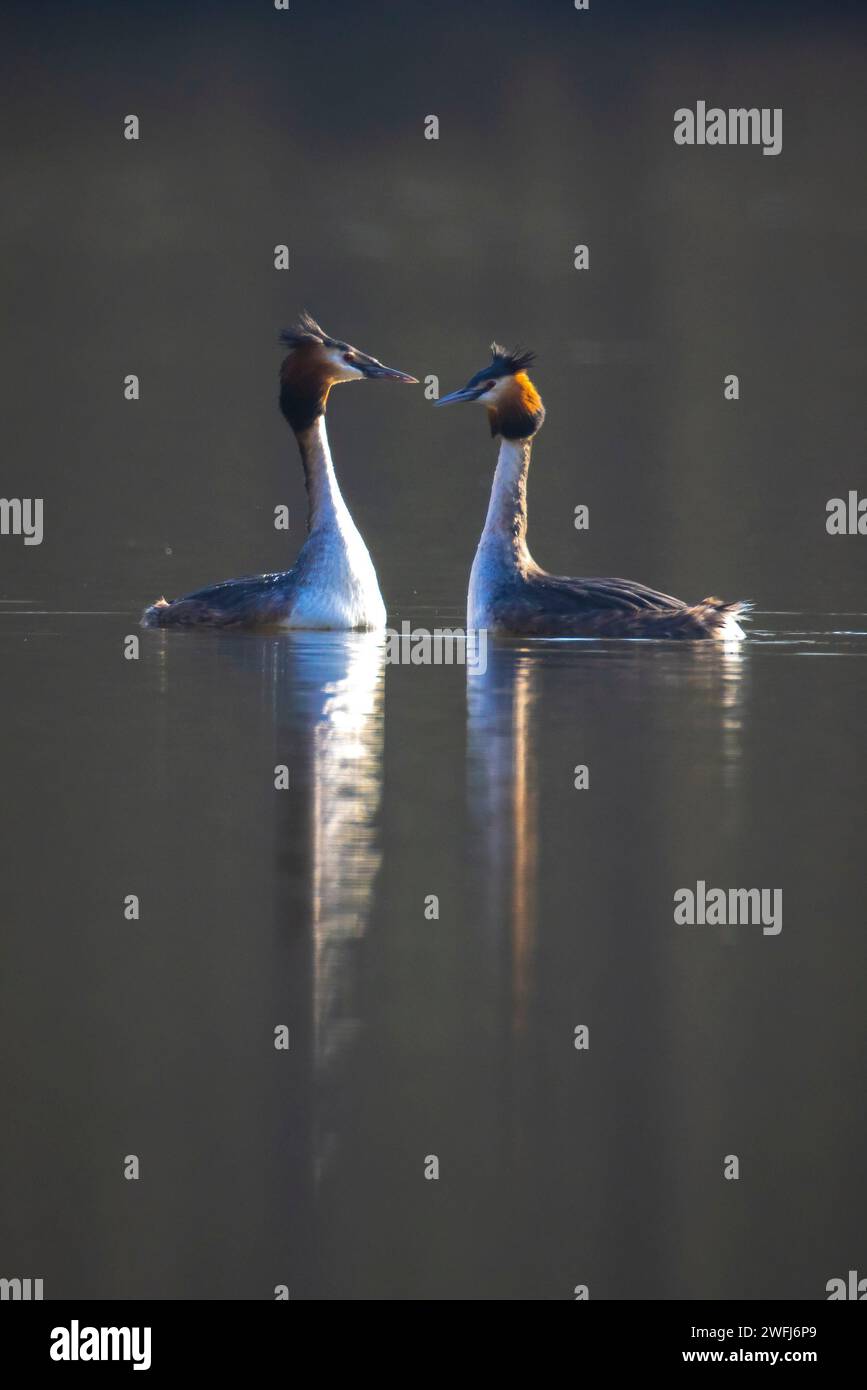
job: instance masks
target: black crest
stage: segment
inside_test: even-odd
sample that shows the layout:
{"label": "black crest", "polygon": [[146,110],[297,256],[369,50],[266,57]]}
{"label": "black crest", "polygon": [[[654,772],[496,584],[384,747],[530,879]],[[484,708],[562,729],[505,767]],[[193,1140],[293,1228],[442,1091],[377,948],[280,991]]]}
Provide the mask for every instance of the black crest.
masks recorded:
{"label": "black crest", "polygon": [[327,346],[336,346],[335,340],[331,339],[308,312],[304,311],[300,315],[295,326],[281,330],[278,341],[284,346],[291,348],[297,347],[303,343],[316,343]]}
{"label": "black crest", "polygon": [[493,373],[499,376],[515,374],[527,368],[535,362],[536,356],[535,352],[517,347],[510,351],[494,341],[491,345]]}

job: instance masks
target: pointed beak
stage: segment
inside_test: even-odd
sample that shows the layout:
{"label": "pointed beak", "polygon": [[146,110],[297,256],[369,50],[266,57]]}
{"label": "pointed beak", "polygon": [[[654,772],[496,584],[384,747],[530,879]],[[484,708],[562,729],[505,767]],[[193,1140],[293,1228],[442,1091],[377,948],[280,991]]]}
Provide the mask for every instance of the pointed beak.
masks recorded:
{"label": "pointed beak", "polygon": [[467,386],[440,398],[434,405],[441,406],[449,404],[466,401],[475,401],[482,393],[485,387],[471,387]]}
{"label": "pointed beak", "polygon": [[397,381],[407,384],[418,384],[418,380],[412,376],[384,365],[374,360],[368,362],[359,362],[358,365],[367,379],[388,379]]}

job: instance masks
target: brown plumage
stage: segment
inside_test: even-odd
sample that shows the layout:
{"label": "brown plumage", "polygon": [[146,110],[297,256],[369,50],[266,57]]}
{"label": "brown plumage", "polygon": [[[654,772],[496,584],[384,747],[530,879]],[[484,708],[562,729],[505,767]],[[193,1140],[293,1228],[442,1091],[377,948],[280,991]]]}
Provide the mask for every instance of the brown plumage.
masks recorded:
{"label": "brown plumage", "polygon": [[529,636],[682,639],[705,639],[726,635],[727,625],[743,613],[743,605],[709,597],[693,605],[625,579],[576,579],[550,575],[533,562],[514,584],[506,586],[491,598],[492,620],[487,625],[502,635]]}
{"label": "brown plumage", "polygon": [[330,390],[335,381],[334,369],[318,343],[303,343],[285,358],[280,368],[280,409],[291,428],[297,432],[305,429],[325,411]]}
{"label": "brown plumage", "polygon": [[492,436],[500,435],[505,438],[519,439],[537,432],[544,420],[544,408],[540,395],[525,372],[520,371],[505,379],[495,401],[486,407]]}

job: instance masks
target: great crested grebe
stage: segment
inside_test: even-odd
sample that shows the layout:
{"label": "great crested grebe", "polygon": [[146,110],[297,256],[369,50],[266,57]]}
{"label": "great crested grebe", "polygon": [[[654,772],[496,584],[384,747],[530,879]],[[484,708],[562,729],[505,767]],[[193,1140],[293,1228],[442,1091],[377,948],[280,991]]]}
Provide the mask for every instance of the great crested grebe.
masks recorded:
{"label": "great crested grebe", "polygon": [[417,385],[416,378],[386,366],[343,341],[330,338],[308,314],[302,315],[297,326],[280,334],[280,342],[290,349],[280,368],[280,408],[298,440],[308,497],[308,536],[293,567],[287,571],[228,580],[167,602],[163,597],[143,612],[143,627],[187,626],[248,627],[271,626],[299,629],[373,629],[385,626],[386,614],[373,563],[340,492],[330,452],[325,422],[326,399],[333,384],[365,379],[389,379]]}
{"label": "great crested grebe", "polygon": [[510,352],[493,343],[491,363],[460,388],[436,402],[439,406],[462,401],[479,401],[487,408],[492,434],[502,438],[484,529],[475,555],[469,583],[467,625],[470,630],[485,629],[512,635],[725,640],[744,636],[737,620],[746,606],[709,597],[693,606],[636,582],[615,578],[571,578],[547,574],[533,559],[527,547],[527,479],[532,441],[546,417],[542,401],[526,370],[535,359],[533,352]]}

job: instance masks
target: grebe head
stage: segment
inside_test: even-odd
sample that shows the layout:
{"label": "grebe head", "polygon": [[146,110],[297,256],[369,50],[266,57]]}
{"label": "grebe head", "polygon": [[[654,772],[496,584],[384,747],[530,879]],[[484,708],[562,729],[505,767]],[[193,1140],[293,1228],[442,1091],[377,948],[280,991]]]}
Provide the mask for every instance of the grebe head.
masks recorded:
{"label": "grebe head", "polygon": [[324,412],[329,392],[333,385],[356,380],[373,379],[389,379],[417,385],[417,378],[388,367],[344,341],[335,339],[326,334],[309,314],[303,312],[297,325],[280,333],[280,342],[289,350],[280,367],[280,408],[290,425],[297,431],[308,427]]}
{"label": "grebe head", "polygon": [[441,398],[436,404],[440,406],[463,401],[478,401],[487,408],[492,434],[513,440],[530,438],[541,428],[545,413],[542,399],[525,371],[535,360],[534,352],[516,349],[510,352],[494,342],[491,346],[492,359],[489,365],[474,375],[464,387]]}

